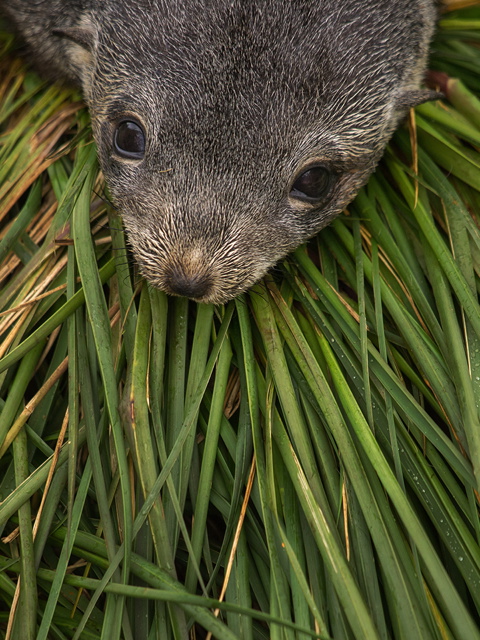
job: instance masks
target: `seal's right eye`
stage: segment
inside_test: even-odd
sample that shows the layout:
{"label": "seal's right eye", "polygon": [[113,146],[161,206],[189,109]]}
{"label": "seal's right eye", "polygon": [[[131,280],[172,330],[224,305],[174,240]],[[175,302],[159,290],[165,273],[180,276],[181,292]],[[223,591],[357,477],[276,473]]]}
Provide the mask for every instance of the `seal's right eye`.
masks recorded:
{"label": "seal's right eye", "polygon": [[120,156],[125,158],[138,160],[143,158],[145,153],[145,135],[141,126],[136,122],[128,120],[124,120],[118,124],[115,130],[113,142],[115,152]]}

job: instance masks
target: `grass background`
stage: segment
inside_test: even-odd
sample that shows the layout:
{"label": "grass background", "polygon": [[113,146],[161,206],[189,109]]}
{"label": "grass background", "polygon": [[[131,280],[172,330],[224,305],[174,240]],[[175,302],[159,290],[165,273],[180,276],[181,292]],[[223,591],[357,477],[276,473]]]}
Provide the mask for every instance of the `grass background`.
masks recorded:
{"label": "grass background", "polygon": [[480,637],[480,527],[478,508],[480,469],[480,317],[478,300],[480,263],[480,2],[444,7],[430,63],[448,96],[444,102],[422,105],[394,137],[377,172],[346,213],[276,269],[274,275],[225,307],[199,305],[152,290],[139,277],[127,253],[120,219],[106,203],[85,108],[73,92],[43,83],[14,57],[14,39],[3,30],[0,39],[0,638],[159,639],[344,639],[473,640]]}

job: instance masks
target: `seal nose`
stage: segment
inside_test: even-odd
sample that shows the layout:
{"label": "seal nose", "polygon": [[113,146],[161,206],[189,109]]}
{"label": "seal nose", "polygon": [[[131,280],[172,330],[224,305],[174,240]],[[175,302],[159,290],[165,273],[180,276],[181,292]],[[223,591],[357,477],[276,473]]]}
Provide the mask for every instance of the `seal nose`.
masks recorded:
{"label": "seal nose", "polygon": [[167,285],[171,293],[190,298],[196,299],[200,299],[206,296],[211,291],[212,283],[209,276],[202,274],[198,274],[188,275],[178,267],[171,270],[166,279]]}

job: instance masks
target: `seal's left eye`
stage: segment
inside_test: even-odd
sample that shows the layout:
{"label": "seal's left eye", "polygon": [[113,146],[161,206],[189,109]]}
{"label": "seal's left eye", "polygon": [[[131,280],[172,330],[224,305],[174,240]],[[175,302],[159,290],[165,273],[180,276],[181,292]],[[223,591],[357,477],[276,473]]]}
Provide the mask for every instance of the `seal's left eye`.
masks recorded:
{"label": "seal's left eye", "polygon": [[321,201],[328,196],[332,183],[332,174],[330,170],[323,166],[313,166],[308,169],[298,176],[293,184],[289,195],[294,198],[313,203]]}
{"label": "seal's left eye", "polygon": [[130,159],[143,159],[145,152],[145,135],[141,126],[136,122],[128,120],[124,120],[118,124],[115,130],[113,143],[115,151],[119,156]]}

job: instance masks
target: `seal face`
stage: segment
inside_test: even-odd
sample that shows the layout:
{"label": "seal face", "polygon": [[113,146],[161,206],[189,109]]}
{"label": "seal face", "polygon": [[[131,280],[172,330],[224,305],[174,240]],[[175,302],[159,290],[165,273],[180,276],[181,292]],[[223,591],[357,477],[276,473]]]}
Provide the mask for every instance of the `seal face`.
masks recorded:
{"label": "seal face", "polygon": [[[35,9],[25,1],[15,0],[7,8],[39,55],[58,65],[58,48],[62,49],[65,65],[59,72],[80,82],[90,111],[101,164],[113,199],[123,217],[132,249],[143,274],[155,287],[204,302],[222,303],[250,287],[278,260],[321,229],[349,203],[373,171],[393,131],[410,106],[432,97],[430,93],[417,90],[424,70],[435,17],[432,0],[320,0],[182,1],[148,0],[45,3]],[[53,35],[40,47],[31,15],[51,12],[46,30]],[[58,8],[67,5],[67,19]]]}

